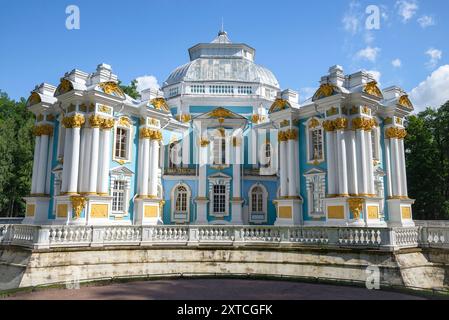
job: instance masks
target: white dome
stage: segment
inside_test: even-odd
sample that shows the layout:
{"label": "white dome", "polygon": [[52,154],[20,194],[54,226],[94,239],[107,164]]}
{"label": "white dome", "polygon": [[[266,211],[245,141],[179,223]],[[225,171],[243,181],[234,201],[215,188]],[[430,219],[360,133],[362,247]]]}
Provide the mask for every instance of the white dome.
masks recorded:
{"label": "white dome", "polygon": [[179,67],[173,71],[163,85],[168,86],[181,82],[208,82],[212,81],[217,82],[222,81],[231,82],[258,83],[277,88],[279,88],[279,84],[273,73],[269,70],[261,66],[254,63],[255,50],[244,44],[235,44],[231,43],[225,32],[221,31],[215,39],[211,43],[205,44],[199,44],[189,49],[191,62]]}
{"label": "white dome", "polygon": [[166,86],[178,83],[182,81],[188,82],[195,81],[201,82],[206,81],[229,81],[255,83],[259,83],[279,88],[279,84],[273,73],[269,70],[250,61],[245,59],[213,58],[199,58],[174,70],[164,84]]}

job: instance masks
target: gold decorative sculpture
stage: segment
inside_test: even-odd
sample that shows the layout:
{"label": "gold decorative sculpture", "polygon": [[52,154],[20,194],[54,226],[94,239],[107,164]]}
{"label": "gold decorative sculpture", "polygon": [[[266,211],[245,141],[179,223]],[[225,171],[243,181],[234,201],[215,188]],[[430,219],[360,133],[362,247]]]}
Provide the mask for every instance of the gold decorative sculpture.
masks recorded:
{"label": "gold decorative sculpture", "polygon": [[110,81],[106,82],[103,82],[98,84],[98,85],[104,93],[116,96],[121,98],[125,98],[125,95],[123,91],[119,86],[117,83]]}
{"label": "gold decorative sculpture", "polygon": [[167,112],[170,112],[169,107],[165,99],[163,98],[155,98],[150,101],[150,104],[154,106],[155,109],[160,110]]}
{"label": "gold decorative sculpture", "polygon": [[324,98],[329,97],[335,94],[339,93],[340,90],[334,85],[330,84],[326,83],[328,84],[322,84],[313,96],[312,101],[315,101]]}
{"label": "gold decorative sculpture", "polygon": [[61,79],[60,85],[58,87],[55,92],[55,96],[58,96],[69,92],[73,90],[73,85],[69,80],[65,79]]}
{"label": "gold decorative sculpture", "polygon": [[363,91],[368,94],[379,98],[383,98],[383,95],[381,91],[377,85],[377,83],[376,81],[372,81],[368,83],[367,83],[364,88]]}
{"label": "gold decorative sculpture", "polygon": [[365,202],[366,201],[362,198],[349,198],[348,201],[350,211],[352,212],[355,220],[359,220],[361,217],[361,213],[363,209],[363,205]]}
{"label": "gold decorative sculpture", "polygon": [[398,102],[399,104],[400,105],[404,107],[412,110],[414,109],[413,105],[408,97],[408,95],[404,95],[400,97]]}
{"label": "gold decorative sculpture", "polygon": [[270,108],[269,110],[269,114],[270,114],[284,110],[288,108],[291,108],[291,104],[286,100],[285,99],[277,98]]}
{"label": "gold decorative sculpture", "polygon": [[86,205],[86,198],[79,196],[73,196],[70,198],[73,210],[75,216],[74,217],[75,219],[79,219],[81,216],[81,214],[84,209]]}
{"label": "gold decorative sculpture", "polygon": [[32,92],[27,102],[27,106],[31,106],[37,104],[41,102],[41,98],[39,94],[36,92]]}

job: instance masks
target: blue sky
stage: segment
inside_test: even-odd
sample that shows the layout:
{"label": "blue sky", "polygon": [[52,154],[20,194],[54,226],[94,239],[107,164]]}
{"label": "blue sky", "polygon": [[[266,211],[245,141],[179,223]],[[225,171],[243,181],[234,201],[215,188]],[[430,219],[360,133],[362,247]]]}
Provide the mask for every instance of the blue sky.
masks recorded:
{"label": "blue sky", "polygon": [[[363,69],[379,74],[382,87],[396,84],[404,88],[418,105],[437,104],[449,99],[449,40],[449,0],[408,0],[360,1],[352,0],[322,1],[283,1],[230,0],[222,1],[203,0],[151,1],[131,0],[127,1],[41,0],[28,1],[22,0],[8,1],[2,0],[0,15],[0,88],[14,98],[27,97],[36,84],[47,82],[57,85],[64,73],[75,68],[91,73],[102,62],[112,65],[114,71],[124,83],[141,76],[155,76],[161,85],[174,68],[188,61],[187,49],[198,42],[209,42],[216,36],[223,16],[225,28],[233,42],[244,42],[256,48],[256,62],[271,69],[277,77],[282,87],[301,91],[302,99],[311,93],[331,65],[340,64],[348,73]],[[73,4],[80,8],[80,30],[66,30],[66,7]],[[364,12],[368,5],[376,5],[381,14],[379,30],[366,30],[365,22],[369,15]]]}

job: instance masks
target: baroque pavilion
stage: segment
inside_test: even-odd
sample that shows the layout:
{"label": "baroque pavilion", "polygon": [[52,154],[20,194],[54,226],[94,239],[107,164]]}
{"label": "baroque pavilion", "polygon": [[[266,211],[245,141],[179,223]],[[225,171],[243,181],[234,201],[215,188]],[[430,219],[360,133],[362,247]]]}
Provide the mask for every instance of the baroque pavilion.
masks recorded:
{"label": "baroque pavilion", "polygon": [[124,93],[118,84],[118,79],[109,65],[100,64],[93,73],[74,70],[65,74],[57,87],[46,83],[37,86],[27,101],[28,109],[36,115],[34,157],[31,194],[27,199],[25,224],[121,225],[190,224],[360,226],[413,226],[412,213],[413,200],[408,198],[404,145],[406,118],[414,109],[405,92],[395,85],[381,90],[372,75],[363,71],[347,75],[340,66],[331,67],[319,82],[319,87],[313,97],[300,105],[298,93],[290,89],[282,90],[274,74],[269,70],[255,63],[255,49],[243,43],[232,43],[225,32],[221,31],[211,43],[200,43],[189,49],[190,62],[174,69],[160,90],[150,89],[142,91],[139,99],[134,99]]}

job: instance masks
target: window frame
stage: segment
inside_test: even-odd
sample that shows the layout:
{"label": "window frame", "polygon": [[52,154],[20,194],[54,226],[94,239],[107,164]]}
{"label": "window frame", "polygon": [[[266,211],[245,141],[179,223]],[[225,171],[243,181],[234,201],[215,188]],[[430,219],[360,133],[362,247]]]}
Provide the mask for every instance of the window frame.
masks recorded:
{"label": "window frame", "polygon": [[[305,124],[306,128],[307,158],[307,163],[313,165],[317,165],[325,162],[325,146],[324,129],[322,125],[322,121],[319,119],[314,117],[309,119]],[[315,151],[314,144],[315,146],[314,135],[315,132],[319,132],[321,139],[321,158],[315,159]],[[314,121],[316,125],[312,125]]]}
{"label": "window frame", "polygon": [[[248,194],[249,204],[248,208],[249,218],[249,222],[255,224],[264,224],[268,222],[268,193],[266,188],[263,184],[257,183],[250,187]],[[256,189],[260,189],[260,192],[257,193],[257,195],[262,197],[262,211],[257,210],[255,212],[253,206],[254,205],[253,200],[254,202],[253,196]],[[258,220],[255,216],[263,216],[263,218]],[[256,200],[259,201],[259,199]]]}
{"label": "window frame", "polygon": [[[187,184],[183,183],[178,183],[172,188],[171,195],[171,221],[175,223],[182,224],[189,223],[190,221],[191,198],[191,190],[189,186]],[[177,211],[176,207],[179,187],[180,188],[184,188],[185,190],[186,200],[185,199],[186,205],[186,211],[182,212],[183,211]],[[184,218],[179,216],[184,215]]]}
{"label": "window frame", "polygon": [[[132,125],[128,126],[121,124],[120,125],[120,121],[116,121],[114,127],[114,133],[112,153],[112,160],[121,164],[128,163],[130,163],[132,158],[132,145],[133,129]],[[126,155],[125,157],[117,156],[117,141],[119,129],[124,131],[127,132],[127,136],[126,143],[125,147]],[[131,119],[127,118],[130,124],[131,122],[132,124]]]}

